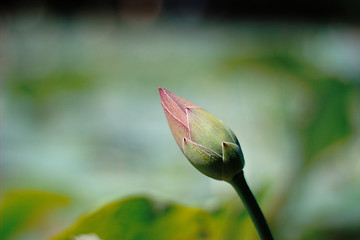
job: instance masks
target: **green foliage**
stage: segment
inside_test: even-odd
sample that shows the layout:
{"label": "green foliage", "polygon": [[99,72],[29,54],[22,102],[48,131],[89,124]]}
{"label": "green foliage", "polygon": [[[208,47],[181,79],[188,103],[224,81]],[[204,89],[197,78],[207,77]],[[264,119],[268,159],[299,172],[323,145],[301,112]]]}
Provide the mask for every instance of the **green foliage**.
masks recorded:
{"label": "green foliage", "polygon": [[312,239],[321,240],[329,240],[327,239],[336,240],[341,240],[345,239],[350,240],[355,240],[359,239],[360,233],[360,229],[359,227],[355,228],[343,227],[337,227],[337,229],[320,228],[316,228],[312,227],[314,228],[303,234],[303,235],[300,240],[314,240]]}
{"label": "green foliage", "polygon": [[[75,192],[81,200],[73,209],[65,209],[59,217],[61,226],[52,220],[51,211],[67,201],[65,197],[34,191],[12,192],[4,195],[0,206],[1,222],[0,239],[43,239],[57,231],[62,226],[71,226],[70,219],[85,207],[94,204],[111,192],[124,196],[130,194],[149,178],[153,181],[145,186],[151,193],[165,191],[174,185],[194,195],[184,199],[198,199],[210,192],[199,181],[193,188],[179,183],[189,184],[191,178],[178,170],[179,162],[172,160],[175,148],[161,145],[157,140],[165,142],[169,133],[164,121],[155,89],[159,86],[175,89],[185,96],[194,96],[197,103],[205,102],[210,110],[224,108],[224,103],[231,101],[234,107],[228,118],[244,139],[251,136],[247,148],[253,168],[266,169],[273,164],[279,171],[262,176],[253,171],[258,184],[268,184],[270,190],[261,206],[277,239],[356,239],[359,235],[359,207],[358,146],[358,123],[359,71],[354,68],[359,61],[356,30],[348,26],[289,26],[283,25],[260,27],[256,24],[244,28],[242,24],[195,28],[188,35],[184,29],[151,25],[150,31],[136,31],[93,19],[89,22],[79,19],[67,26],[60,22],[47,23],[47,18],[39,17],[35,19],[19,17],[4,23],[3,76],[1,105],[3,112],[1,161],[2,185],[8,189],[14,184],[20,187],[59,187]],[[170,204],[161,204],[145,198],[132,198],[108,204],[101,209],[81,218],[55,239],[67,239],[84,234],[95,233],[103,239],[258,239],[255,229],[240,201],[225,205],[211,212]],[[127,184],[130,175],[140,177],[138,182]],[[261,144],[273,140],[276,150]],[[266,157],[263,165],[258,165],[256,157]],[[271,129],[270,134],[262,133],[262,129]],[[253,116],[266,119],[258,122]],[[332,157],[327,163],[325,156]],[[200,193],[193,194],[195,187]]]}
{"label": "green foliage", "polygon": [[232,209],[230,213],[228,208],[222,208],[212,213],[202,210],[189,208],[173,204],[163,205],[158,204],[146,198],[138,197],[134,197],[112,203],[105,206],[96,212],[80,218],[72,227],[53,239],[53,240],[72,239],[76,236],[91,234],[95,234],[101,239],[105,240],[109,239],[120,239],[124,240],[129,239],[155,239],[159,240],[174,239],[231,239],[238,238],[247,234],[252,234],[253,227],[245,228],[246,224],[250,222],[243,209]]}
{"label": "green foliage", "polygon": [[314,161],[317,153],[340,140],[350,136],[352,128],[349,111],[349,105],[350,95],[352,92],[353,87],[336,79],[327,78],[317,81],[311,82],[312,98],[312,103],[305,113],[304,121],[299,124],[299,133],[303,149],[304,158],[306,165]]}
{"label": "green foliage", "polygon": [[[229,71],[235,70],[244,67],[252,67],[262,70],[271,75],[284,76],[286,80],[295,81],[294,87],[301,86],[305,96],[307,97],[308,103],[302,107],[305,108],[299,119],[290,119],[293,121],[292,126],[296,126],[294,129],[299,138],[299,147],[303,156],[303,162],[302,167],[307,167],[316,160],[316,155],[326,148],[340,140],[349,136],[353,131],[350,118],[349,110],[350,96],[355,88],[354,83],[348,83],[341,79],[330,77],[319,69],[309,63],[298,57],[292,56],[291,54],[274,51],[269,53],[246,58],[229,58],[225,63],[225,69]],[[281,82],[276,83],[281,85]]]}
{"label": "green foliage", "polygon": [[4,195],[0,207],[0,214],[1,218],[0,227],[0,233],[1,239],[13,239],[17,234],[34,225],[40,220],[43,220],[48,213],[58,207],[68,203],[68,199],[66,197],[50,193],[38,191],[30,190],[24,191],[11,191]]}
{"label": "green foliage", "polygon": [[44,101],[58,93],[67,93],[73,91],[79,91],[88,89],[91,85],[91,82],[89,76],[75,72],[71,72],[67,70],[63,71],[54,71],[44,76],[40,77],[30,77],[19,74],[14,75],[5,83],[9,85],[8,87],[15,95],[20,96],[25,96],[29,98],[34,101]]}
{"label": "green foliage", "polygon": [[235,71],[242,67],[252,67],[266,71],[267,74],[280,74],[298,78],[298,79],[306,81],[315,77],[321,75],[321,72],[312,65],[301,59],[297,57],[291,55],[287,53],[277,52],[277,49],[273,52],[269,50],[269,53],[264,53],[256,56],[242,57],[231,57],[226,60],[224,64],[224,71]]}

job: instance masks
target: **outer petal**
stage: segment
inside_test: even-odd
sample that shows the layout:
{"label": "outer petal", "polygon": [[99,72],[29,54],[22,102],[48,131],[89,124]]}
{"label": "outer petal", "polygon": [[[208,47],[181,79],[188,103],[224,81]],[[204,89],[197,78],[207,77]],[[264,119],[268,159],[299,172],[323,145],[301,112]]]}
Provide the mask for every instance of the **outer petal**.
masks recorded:
{"label": "outer petal", "polygon": [[244,159],[243,154],[240,147],[237,144],[228,142],[224,142],[222,143],[223,153],[223,180],[228,181],[232,180],[233,177],[243,169],[244,165]]}
{"label": "outer petal", "polygon": [[172,115],[166,107],[165,107],[162,102],[163,109],[168,122],[168,124],[173,135],[178,145],[183,152],[184,152],[182,142],[185,137],[189,137],[189,129],[180,121]]}
{"label": "outer petal", "polygon": [[184,138],[183,143],[183,147],[185,156],[187,157],[191,164],[201,172],[206,175],[210,177],[218,180],[222,180],[222,173],[221,169],[223,168],[222,157],[218,154],[202,146],[197,144],[186,138]]}
{"label": "outer petal", "polygon": [[238,145],[240,148],[240,144],[234,132],[225,124],[224,125],[228,131],[231,136],[233,140],[232,143],[234,143]]}
{"label": "outer petal", "polygon": [[181,109],[185,112],[187,107],[198,107],[198,106],[184,99],[177,96],[169,91],[165,89],[161,89],[164,93],[177,103]]}
{"label": "outer petal", "polygon": [[179,102],[174,101],[173,97],[170,94],[170,92],[164,89],[159,88],[159,92],[163,107],[167,109],[174,117],[180,121],[183,125],[188,126],[187,118],[186,114],[185,107],[180,104],[179,103]]}
{"label": "outer petal", "polygon": [[222,156],[222,142],[232,142],[234,141],[228,130],[225,126],[222,121],[221,121],[205,110],[200,108],[188,108],[187,111],[190,131],[191,139],[194,142],[207,148],[212,150]]}

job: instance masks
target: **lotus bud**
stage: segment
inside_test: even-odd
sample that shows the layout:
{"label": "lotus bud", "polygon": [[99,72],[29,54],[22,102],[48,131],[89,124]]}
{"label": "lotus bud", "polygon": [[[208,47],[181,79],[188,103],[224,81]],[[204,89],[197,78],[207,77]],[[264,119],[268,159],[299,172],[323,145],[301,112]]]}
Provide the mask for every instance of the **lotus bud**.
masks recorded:
{"label": "lotus bud", "polygon": [[165,89],[159,88],[161,103],[171,131],[178,145],[191,164],[201,172],[210,177],[218,180],[231,181],[235,175],[242,171],[244,164],[244,157],[239,143],[234,133],[221,121],[205,110],[190,102],[177,96]]}

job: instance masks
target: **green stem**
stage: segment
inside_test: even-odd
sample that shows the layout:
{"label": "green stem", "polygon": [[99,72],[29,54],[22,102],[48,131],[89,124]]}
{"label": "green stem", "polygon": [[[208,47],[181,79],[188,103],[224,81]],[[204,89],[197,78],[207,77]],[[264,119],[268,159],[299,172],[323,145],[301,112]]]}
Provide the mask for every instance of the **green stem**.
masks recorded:
{"label": "green stem", "polygon": [[240,197],[244,204],[257,230],[259,235],[262,240],[273,240],[273,238],[264,216],[256,200],[246,182],[243,171],[241,171],[241,172],[234,176],[234,178],[230,181],[229,182],[234,188]]}

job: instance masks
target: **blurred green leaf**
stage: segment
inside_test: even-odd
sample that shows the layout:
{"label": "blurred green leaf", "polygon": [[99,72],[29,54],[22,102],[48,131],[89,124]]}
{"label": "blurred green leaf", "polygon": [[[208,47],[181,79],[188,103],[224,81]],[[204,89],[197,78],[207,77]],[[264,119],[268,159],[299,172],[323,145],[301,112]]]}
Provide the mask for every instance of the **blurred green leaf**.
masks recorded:
{"label": "blurred green leaf", "polygon": [[330,79],[328,78],[311,83],[312,97],[312,103],[307,110],[302,121],[299,125],[300,126],[299,131],[302,142],[305,164],[305,166],[314,161],[317,153],[329,146],[340,140],[350,136],[352,129],[350,118],[349,104],[350,96],[353,92],[351,86],[336,79]]}
{"label": "blurred green leaf", "polygon": [[335,227],[325,227],[327,228],[315,227],[313,226],[305,232],[304,232],[302,238],[301,236],[301,240],[314,240],[312,239],[320,240],[344,240],[342,239],[351,240],[358,240],[360,235],[360,228],[358,227],[354,228],[346,227],[339,227],[341,226]]}
{"label": "blurred green leaf", "polygon": [[88,89],[92,84],[90,77],[83,73],[71,72],[67,70],[61,71],[55,71],[48,74],[42,77],[29,77],[19,74],[15,74],[8,80],[5,83],[10,91],[14,94],[20,96],[25,96],[29,97],[32,101],[44,101],[58,93],[65,93],[73,91],[79,91]]}
{"label": "blurred green leaf", "polygon": [[252,222],[249,217],[248,213],[242,207],[242,203],[236,199],[237,201],[225,204],[217,210],[213,212],[212,216],[213,220],[213,224],[212,228],[216,230],[212,239],[226,240],[241,239],[259,239],[255,228]]}
{"label": "blurred green leaf", "polygon": [[311,80],[318,77],[322,75],[321,71],[314,66],[308,63],[299,57],[293,56],[287,53],[275,52],[270,52],[259,55],[246,57],[230,57],[224,61],[224,64],[222,69],[226,72],[236,71],[240,68],[246,68],[250,67],[262,70],[268,74],[272,75],[274,74],[279,75],[283,75],[298,79],[305,81]]}
{"label": "blurred green leaf", "polygon": [[103,240],[112,239],[155,239],[159,240],[164,239],[231,239],[252,234],[256,234],[253,227],[245,227],[251,223],[246,213],[241,208],[233,209],[230,213],[227,208],[220,209],[212,213],[202,210],[189,208],[173,204],[163,205],[153,202],[146,198],[136,197],[115,202],[107,205],[94,213],[88,215],[81,218],[70,228],[58,236],[53,240],[68,239],[72,239],[76,236],[89,235],[94,234]]}
{"label": "blurred green leaf", "polygon": [[51,72],[43,76],[38,77],[30,75],[30,76],[23,75],[21,73],[15,73],[8,77],[4,82],[4,87],[7,91],[9,101],[11,101],[12,106],[30,116],[36,118],[39,122],[46,119],[55,113],[54,109],[57,109],[65,103],[69,102],[73,103],[79,101],[84,95],[94,85],[90,74],[73,71],[66,69]]}
{"label": "blurred green leaf", "polygon": [[13,239],[16,234],[36,224],[36,222],[44,217],[50,211],[69,202],[68,198],[60,195],[45,192],[30,190],[24,191],[12,191],[5,194],[1,202],[0,209],[1,222],[0,223],[0,233],[1,239]]}
{"label": "blurred green leaf", "polygon": [[293,56],[289,53],[275,52],[252,57],[242,58],[230,58],[225,61],[224,69],[230,71],[245,67],[252,67],[263,70],[270,74],[284,75],[287,80],[291,80],[301,84],[293,85],[298,87],[301,86],[305,96],[311,101],[306,106],[299,119],[294,119],[288,116],[288,118],[296,124],[295,128],[300,139],[299,144],[303,154],[303,167],[306,167],[316,160],[316,155],[323,150],[336,142],[349,136],[352,131],[349,109],[350,104],[349,100],[354,88],[355,83],[347,82],[343,80],[329,77],[327,74],[301,58]]}

